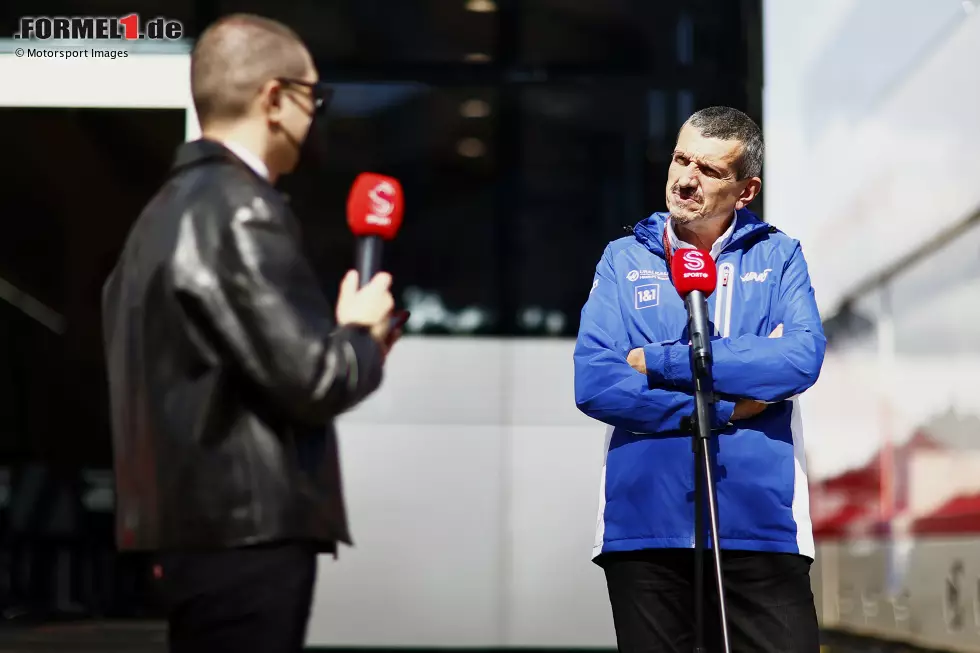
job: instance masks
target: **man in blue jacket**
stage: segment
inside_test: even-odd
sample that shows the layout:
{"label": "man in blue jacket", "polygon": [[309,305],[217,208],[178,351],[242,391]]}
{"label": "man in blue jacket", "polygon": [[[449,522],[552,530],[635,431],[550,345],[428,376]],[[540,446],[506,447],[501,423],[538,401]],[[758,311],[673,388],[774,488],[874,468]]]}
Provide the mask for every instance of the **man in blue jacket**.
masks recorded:
{"label": "man in blue jacket", "polygon": [[[691,652],[693,644],[694,455],[690,433],[682,426],[695,409],[686,311],[669,278],[670,260],[676,250],[695,246],[710,252],[718,266],[718,284],[708,301],[714,334],[715,450],[720,539],[732,650],[756,653],[816,653],[819,649],[817,623],[809,575],[814,552],[798,396],[816,382],[824,357],[826,342],[800,244],[745,210],[760,190],[764,146],[760,127],[741,111],[716,106],[695,113],[680,130],[665,186],[668,212],[654,214],[634,227],[632,235],[609,243],[602,257],[582,317],[574,357],[576,403],[582,412],[611,427],[603,472],[594,559],[605,571],[620,651]],[[709,650],[717,650],[719,628],[710,554],[705,556],[706,638]]]}

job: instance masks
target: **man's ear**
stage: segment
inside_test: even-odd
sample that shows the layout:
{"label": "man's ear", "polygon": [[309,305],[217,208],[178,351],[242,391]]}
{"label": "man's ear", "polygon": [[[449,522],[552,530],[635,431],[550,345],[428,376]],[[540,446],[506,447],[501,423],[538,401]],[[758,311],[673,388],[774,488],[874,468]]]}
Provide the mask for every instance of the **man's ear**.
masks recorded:
{"label": "man's ear", "polygon": [[281,117],[284,103],[283,88],[282,84],[277,80],[269,80],[262,88],[259,96],[263,111],[266,115],[269,122],[277,125],[281,123]]}
{"label": "man's ear", "polygon": [[740,194],[736,204],[736,209],[742,209],[749,205],[755,198],[761,190],[762,180],[758,177],[752,177],[747,181],[745,186]]}

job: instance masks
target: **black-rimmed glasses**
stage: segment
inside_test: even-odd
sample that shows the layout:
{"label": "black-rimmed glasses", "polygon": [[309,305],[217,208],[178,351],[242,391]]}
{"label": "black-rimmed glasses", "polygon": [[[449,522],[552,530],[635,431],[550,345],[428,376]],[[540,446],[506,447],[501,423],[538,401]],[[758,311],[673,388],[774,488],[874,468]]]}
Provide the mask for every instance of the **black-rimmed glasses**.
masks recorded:
{"label": "black-rimmed glasses", "polygon": [[332,99],[335,90],[323,82],[311,82],[294,78],[280,77],[276,80],[285,85],[292,85],[303,86],[309,88],[314,102],[314,112],[318,114],[325,113]]}

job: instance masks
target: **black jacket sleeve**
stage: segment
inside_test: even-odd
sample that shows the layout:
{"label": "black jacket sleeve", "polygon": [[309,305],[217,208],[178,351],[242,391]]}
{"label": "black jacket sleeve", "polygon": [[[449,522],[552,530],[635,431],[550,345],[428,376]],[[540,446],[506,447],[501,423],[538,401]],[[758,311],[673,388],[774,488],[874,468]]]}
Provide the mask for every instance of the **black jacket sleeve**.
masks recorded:
{"label": "black jacket sleeve", "polygon": [[267,198],[254,196],[243,199],[209,197],[207,205],[185,213],[180,223],[171,271],[176,295],[188,318],[197,322],[235,366],[295,420],[319,424],[358,404],[381,384],[384,355],[378,342],[362,327],[337,327],[332,317],[334,313],[286,222],[290,218]]}

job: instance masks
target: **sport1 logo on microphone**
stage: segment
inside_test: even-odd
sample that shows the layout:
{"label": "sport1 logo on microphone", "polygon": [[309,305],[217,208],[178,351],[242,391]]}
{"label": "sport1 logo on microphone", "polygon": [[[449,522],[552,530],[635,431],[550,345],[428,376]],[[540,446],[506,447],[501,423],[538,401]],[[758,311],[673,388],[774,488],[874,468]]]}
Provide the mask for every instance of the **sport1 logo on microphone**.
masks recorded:
{"label": "sport1 logo on microphone", "polygon": [[391,182],[383,180],[368,192],[368,197],[371,203],[371,208],[366,218],[368,223],[386,226],[390,225],[395,207],[394,198],[396,197],[397,191]]}
{"label": "sport1 logo on microphone", "polygon": [[703,270],[705,266],[702,253],[697,250],[688,250],[683,253],[682,257],[685,269],[690,272],[697,272]]}
{"label": "sport1 logo on microphone", "polygon": [[698,250],[688,250],[683,253],[682,258],[684,270],[684,276],[690,278],[705,278],[709,277],[709,273],[705,269],[706,264],[703,252]]}

